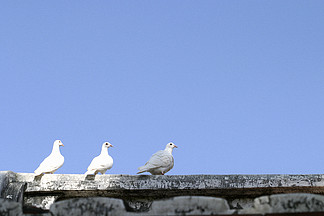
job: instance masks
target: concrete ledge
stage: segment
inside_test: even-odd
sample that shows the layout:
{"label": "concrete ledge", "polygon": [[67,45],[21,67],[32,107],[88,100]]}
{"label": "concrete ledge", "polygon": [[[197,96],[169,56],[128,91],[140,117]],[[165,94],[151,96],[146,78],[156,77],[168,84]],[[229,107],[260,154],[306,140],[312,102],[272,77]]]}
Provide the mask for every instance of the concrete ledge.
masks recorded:
{"label": "concrete ledge", "polygon": [[169,198],[177,196],[207,196],[218,197],[226,199],[231,208],[236,208],[238,209],[251,207],[253,203],[253,199],[260,196],[266,195],[286,193],[303,193],[324,194],[324,175],[168,175],[164,176],[144,175],[107,175],[87,176],[79,174],[47,174],[37,179],[33,174],[23,173],[17,173],[15,182],[27,182],[27,187],[25,191],[25,203],[46,209],[54,202],[71,198],[92,197],[107,197],[124,199],[127,208],[133,211],[146,211],[151,204],[153,200]]}
{"label": "concrete ledge", "polygon": [[226,200],[231,209],[247,209],[253,207],[254,199],[258,197],[277,194],[300,193],[324,194],[324,175],[316,174],[318,175],[168,175],[164,176],[144,175],[107,175],[87,176],[80,174],[47,174],[43,176],[35,178],[34,174],[26,173],[0,172],[0,180],[3,177],[5,183],[0,182],[1,197],[5,198],[3,194],[4,189],[17,189],[16,194],[20,194],[18,190],[20,185],[25,185],[23,196],[23,205],[36,207],[48,210],[53,203],[64,200],[76,198],[105,197],[122,199],[124,203],[126,210],[130,212],[144,212],[149,210],[153,201],[181,196],[206,196],[222,198]]}
{"label": "concrete ledge", "polygon": [[[68,190],[71,191],[93,191],[97,190],[108,191],[118,191],[122,190],[131,191],[137,191],[141,190],[148,191],[172,190],[183,191],[189,190],[194,193],[209,195],[205,192],[214,194],[222,191],[221,195],[226,190],[236,196],[244,192],[241,196],[260,194],[269,191],[277,193],[288,192],[294,192],[304,190],[308,192],[324,194],[324,175],[175,175],[165,176],[143,175],[98,175],[93,178],[88,178],[84,175],[74,174],[47,174],[36,180],[33,174],[17,173],[15,182],[27,182],[27,186],[26,193],[41,192],[60,192]],[[154,192],[153,196],[157,196]]]}

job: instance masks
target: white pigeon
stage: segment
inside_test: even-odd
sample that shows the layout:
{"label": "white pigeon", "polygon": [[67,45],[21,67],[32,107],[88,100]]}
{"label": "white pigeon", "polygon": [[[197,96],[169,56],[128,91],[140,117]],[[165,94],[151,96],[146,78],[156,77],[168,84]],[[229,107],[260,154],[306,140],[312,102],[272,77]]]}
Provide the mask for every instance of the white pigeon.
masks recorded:
{"label": "white pigeon", "polygon": [[56,140],[53,145],[53,148],[51,154],[46,158],[43,161],[39,166],[34,172],[36,176],[40,175],[44,173],[52,173],[52,174],[62,166],[64,162],[64,157],[61,155],[59,147],[62,146],[64,146],[62,142],[60,140]]}
{"label": "white pigeon", "polygon": [[109,143],[110,142],[106,142],[102,144],[101,154],[93,159],[89,166],[87,170],[89,170],[84,174],[89,175],[95,175],[99,172],[103,174],[105,174],[106,171],[112,168],[113,164],[113,159],[108,153],[108,148],[114,146]]}
{"label": "white pigeon", "polygon": [[149,172],[153,175],[163,175],[173,168],[174,164],[174,160],[172,154],[173,148],[177,148],[177,146],[171,142],[166,145],[165,150],[161,150],[152,155],[148,162],[143,166],[139,167],[139,171],[137,174],[145,172]]}

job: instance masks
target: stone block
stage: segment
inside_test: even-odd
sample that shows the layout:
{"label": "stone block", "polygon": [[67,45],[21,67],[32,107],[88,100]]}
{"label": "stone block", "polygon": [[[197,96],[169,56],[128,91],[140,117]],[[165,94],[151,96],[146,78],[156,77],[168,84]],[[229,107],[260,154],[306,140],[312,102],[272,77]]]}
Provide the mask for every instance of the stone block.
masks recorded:
{"label": "stone block", "polygon": [[85,216],[108,215],[112,216],[116,215],[125,215],[126,211],[122,200],[118,199],[111,198],[95,197],[90,198],[78,198],[65,200],[54,203],[50,208],[50,213],[55,216],[67,216],[65,215],[73,216],[77,216],[81,215]]}
{"label": "stone block", "polygon": [[130,212],[145,212],[149,211],[150,208],[152,204],[152,201],[144,200],[145,199],[139,200],[133,200],[125,199],[123,200],[126,210]]}
{"label": "stone block", "polygon": [[197,196],[181,196],[177,197],[171,198],[165,200],[155,201],[152,203],[151,210],[146,214],[151,215],[210,215],[225,214],[229,214],[233,213],[233,210],[230,210],[227,201],[224,199],[211,197]]}
{"label": "stone block", "polygon": [[241,210],[239,214],[256,214],[277,213],[290,213],[313,212],[324,212],[324,195],[319,195],[303,193],[292,193],[290,194],[279,194],[259,197],[254,200],[253,208]]}
{"label": "stone block", "polygon": [[0,198],[0,215],[3,216],[21,216],[23,214],[22,209],[22,205],[20,203],[6,199],[4,199]]}
{"label": "stone block", "polygon": [[29,206],[40,208],[45,210],[49,210],[50,206],[55,202],[58,197],[59,196],[43,196],[39,195],[41,196],[27,197],[25,197],[24,201],[24,205]]}
{"label": "stone block", "polygon": [[8,186],[11,181],[16,178],[16,174],[14,172],[8,171],[0,171],[0,192],[1,198],[7,198],[2,196],[4,196],[4,192],[5,190]]}

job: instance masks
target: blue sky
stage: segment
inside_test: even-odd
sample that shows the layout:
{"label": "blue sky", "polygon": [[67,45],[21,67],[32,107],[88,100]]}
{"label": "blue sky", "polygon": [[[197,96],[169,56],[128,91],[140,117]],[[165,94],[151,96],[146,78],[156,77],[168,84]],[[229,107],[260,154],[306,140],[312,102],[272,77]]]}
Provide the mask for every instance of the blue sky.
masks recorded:
{"label": "blue sky", "polygon": [[138,167],[144,164],[152,154],[161,149],[171,140],[180,147],[174,150],[175,166],[168,174],[242,174],[285,173],[323,173],[324,149],[324,1],[219,1],[1,1],[0,6],[0,81],[0,121],[1,141],[0,170],[11,170],[17,172],[33,172],[44,158],[50,153],[54,140],[59,139],[65,144],[61,151],[65,158],[65,164],[56,173],[84,173],[93,158],[99,154],[102,143],[108,141],[115,146],[108,151],[114,159],[114,167],[106,173],[119,174],[135,174]]}

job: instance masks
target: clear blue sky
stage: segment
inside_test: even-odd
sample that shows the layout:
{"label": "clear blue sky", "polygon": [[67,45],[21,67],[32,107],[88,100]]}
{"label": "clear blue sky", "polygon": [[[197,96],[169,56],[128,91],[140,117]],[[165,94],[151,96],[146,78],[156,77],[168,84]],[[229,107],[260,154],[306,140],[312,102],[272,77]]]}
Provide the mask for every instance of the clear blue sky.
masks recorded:
{"label": "clear blue sky", "polygon": [[135,174],[138,167],[144,164],[152,154],[161,149],[171,140],[180,147],[174,150],[175,166],[168,174],[246,174],[279,173],[324,173],[324,1],[250,1],[225,1],[9,1],[1,1],[0,6],[0,96],[0,129],[1,137],[0,170],[11,170],[17,172],[32,172],[50,152],[54,140],[59,139],[65,144],[61,151],[65,158],[65,164],[56,173],[84,173],[93,158],[99,154],[102,143],[108,141],[115,146],[108,151],[114,159],[114,167],[106,173],[119,174]]}

